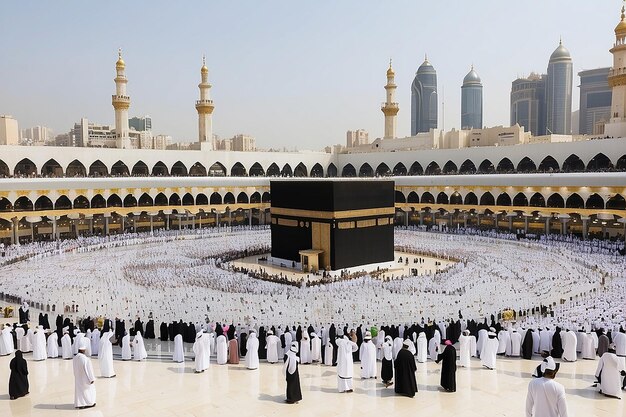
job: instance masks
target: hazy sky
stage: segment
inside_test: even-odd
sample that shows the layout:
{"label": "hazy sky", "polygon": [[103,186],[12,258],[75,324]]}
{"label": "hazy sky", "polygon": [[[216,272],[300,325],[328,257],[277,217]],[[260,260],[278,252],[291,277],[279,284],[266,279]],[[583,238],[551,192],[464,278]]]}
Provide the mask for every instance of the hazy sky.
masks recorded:
{"label": "hazy sky", "polygon": [[[371,138],[382,136],[384,124],[380,105],[385,99],[385,74],[390,56],[396,73],[399,137],[410,134],[410,84],[426,52],[438,75],[440,100],[439,127],[443,125],[442,98],[445,103],[445,128],[460,127],[460,85],[472,62],[484,84],[484,125],[509,125],[509,97],[511,81],[532,71],[545,72],[550,54],[557,47],[560,35],[573,57],[575,71],[612,65],[610,52],[621,5],[619,0],[527,0],[520,2],[496,0],[450,1],[356,1],[319,0],[307,2],[290,0],[238,1],[30,1],[3,1],[0,5],[0,114],[11,114],[18,119],[21,128],[43,125],[65,133],[81,116],[106,125],[115,123],[111,104],[118,47],[123,49],[131,101],[130,116],[152,115],[154,133],[171,134],[175,140],[197,140],[197,114],[193,105],[197,98],[202,54],[206,54],[215,108],[213,116],[214,132],[224,138],[241,132],[255,136],[260,148],[277,147],[319,149],[328,144],[345,143],[345,130],[368,129]],[[575,73],[573,110],[578,109],[578,77]]]}

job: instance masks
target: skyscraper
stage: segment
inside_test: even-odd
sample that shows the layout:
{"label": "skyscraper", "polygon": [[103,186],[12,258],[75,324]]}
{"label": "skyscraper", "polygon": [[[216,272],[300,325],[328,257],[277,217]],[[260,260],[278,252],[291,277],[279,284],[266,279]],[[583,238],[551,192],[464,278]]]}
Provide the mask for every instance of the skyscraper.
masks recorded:
{"label": "skyscraper", "polygon": [[604,124],[610,120],[611,114],[611,107],[612,91],[609,86],[608,79],[610,67],[588,70],[577,73],[580,77],[580,93],[579,134],[600,134],[604,133]]}
{"label": "skyscraper", "polygon": [[470,72],[465,76],[461,90],[461,128],[463,129],[482,128],[483,114],[483,86],[480,78],[472,65]]}
{"label": "skyscraper", "polygon": [[573,86],[573,63],[569,52],[560,41],[559,45],[551,55],[548,66],[546,82],[546,133],[559,134],[571,134],[572,84]]}
{"label": "skyscraper", "polygon": [[545,96],[546,76],[532,73],[526,78],[519,78],[512,82],[511,97],[511,104],[510,109],[511,113],[510,124],[513,125],[518,124],[524,127],[525,131],[531,132],[533,136],[540,136],[545,134]]}
{"label": "skyscraper", "polygon": [[136,131],[148,131],[152,130],[151,116],[147,115],[143,117],[134,117],[129,119],[129,128],[133,129]]}
{"label": "skyscraper", "polygon": [[411,135],[415,135],[422,132],[429,132],[431,128],[437,129],[438,113],[437,80],[436,71],[426,57],[424,63],[419,67],[411,87]]}

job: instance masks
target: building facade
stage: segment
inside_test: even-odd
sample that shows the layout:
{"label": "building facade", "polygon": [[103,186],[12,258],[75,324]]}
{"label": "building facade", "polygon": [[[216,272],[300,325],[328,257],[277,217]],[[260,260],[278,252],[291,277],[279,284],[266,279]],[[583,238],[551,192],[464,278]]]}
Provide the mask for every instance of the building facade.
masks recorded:
{"label": "building facade", "polygon": [[17,145],[19,141],[20,132],[17,120],[11,116],[7,115],[0,115],[0,145]]}
{"label": "building facade", "polygon": [[465,76],[461,90],[461,129],[481,129],[483,126],[483,86],[480,78],[472,66],[470,72]]}
{"label": "building facade", "polygon": [[359,129],[354,131],[346,131],[346,148],[351,148],[369,144],[369,133],[363,129]]}
{"label": "building facade", "polygon": [[599,135],[604,134],[604,125],[609,121],[611,114],[611,106],[612,92],[607,79],[611,68],[607,67],[579,72],[580,82],[579,129],[578,134]]}
{"label": "building facade", "polygon": [[143,117],[134,117],[129,120],[129,128],[138,131],[152,131],[152,121],[150,116],[147,115]]}
{"label": "building facade", "polygon": [[435,70],[427,58],[420,67],[419,67],[411,87],[411,135],[414,136],[419,133],[428,132],[432,129],[436,129],[438,125],[438,106],[437,83],[437,75]]}
{"label": "building facade", "polygon": [[518,124],[535,136],[540,136],[545,135],[546,131],[545,116],[545,96],[546,76],[532,73],[526,78],[519,78],[512,82],[510,111],[511,115],[510,122],[511,126]]}
{"label": "building facade", "polygon": [[567,50],[560,41],[559,45],[552,54],[549,61],[546,80],[546,133],[566,135],[571,134],[572,93],[573,79],[573,64],[571,56],[568,50]]}
{"label": "building facade", "polygon": [[234,151],[247,152],[251,152],[256,150],[256,143],[255,138],[249,135],[239,134],[232,137],[232,150]]}

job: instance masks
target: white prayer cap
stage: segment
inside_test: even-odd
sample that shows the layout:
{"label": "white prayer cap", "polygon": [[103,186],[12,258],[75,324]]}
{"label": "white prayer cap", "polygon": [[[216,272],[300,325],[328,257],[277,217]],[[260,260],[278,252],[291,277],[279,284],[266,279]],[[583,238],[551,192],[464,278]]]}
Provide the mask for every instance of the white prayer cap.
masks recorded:
{"label": "white prayer cap", "polygon": [[314,332],[312,332],[311,335],[311,337],[317,337],[316,333]]}
{"label": "white prayer cap", "polygon": [[267,334],[269,335],[273,335],[273,331],[272,330],[268,330]]}
{"label": "white prayer cap", "polygon": [[465,330],[464,329],[463,334],[466,336],[470,335],[470,331],[469,330]]}
{"label": "white prayer cap", "polygon": [[88,339],[84,338],[80,340],[82,341],[81,342],[79,346],[79,351],[86,350],[88,349],[90,343]]}
{"label": "white prayer cap", "polygon": [[74,329],[74,335],[78,335],[76,334],[80,333],[80,329],[76,328],[78,329]]}
{"label": "white prayer cap", "polygon": [[494,327],[490,327],[489,330],[491,332],[495,333],[496,331]]}
{"label": "white prayer cap", "polygon": [[292,342],[291,344],[290,351],[296,353],[298,352],[298,343],[296,342]]}
{"label": "white prayer cap", "polygon": [[541,364],[541,369],[542,373],[546,371],[547,370],[557,370],[557,366],[554,360],[551,356],[549,356],[545,358]]}
{"label": "white prayer cap", "polygon": [[372,337],[370,332],[368,330],[365,334],[364,339],[367,340],[371,340]]}
{"label": "white prayer cap", "polygon": [[497,336],[495,332],[491,331],[489,333],[488,331],[488,336],[495,337]]}

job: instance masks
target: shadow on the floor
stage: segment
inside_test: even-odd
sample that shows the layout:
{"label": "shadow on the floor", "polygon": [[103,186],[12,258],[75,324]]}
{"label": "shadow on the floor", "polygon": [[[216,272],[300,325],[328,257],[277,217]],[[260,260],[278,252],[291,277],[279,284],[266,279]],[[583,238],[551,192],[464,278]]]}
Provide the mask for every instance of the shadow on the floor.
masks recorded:
{"label": "shadow on the floor", "polygon": [[168,367],[167,370],[171,372],[179,374],[183,373],[188,374],[195,374],[194,369],[187,367]]}
{"label": "shadow on the floor", "polygon": [[566,388],[565,391],[567,394],[579,396],[584,398],[593,399],[607,399],[609,398],[599,393],[596,388],[592,387],[587,388]]}
{"label": "shadow on the floor", "polygon": [[260,393],[257,400],[264,401],[280,403],[285,403],[285,396],[283,395],[275,395],[273,396],[268,394]]}
{"label": "shadow on the floor", "polygon": [[35,404],[33,408],[37,409],[52,410],[75,410],[74,404]]}
{"label": "shadow on the floor", "polygon": [[2,394],[4,395],[0,395],[0,400],[10,400],[10,396],[7,394]]}

